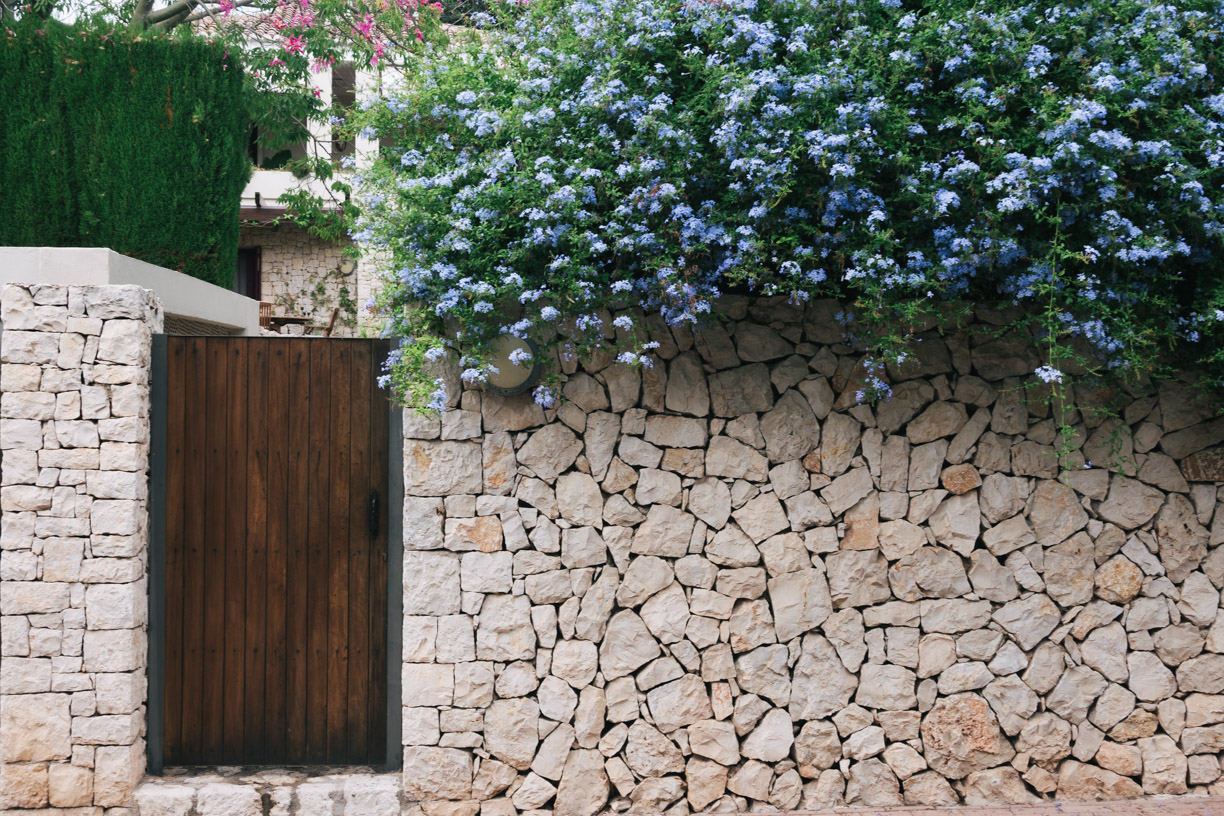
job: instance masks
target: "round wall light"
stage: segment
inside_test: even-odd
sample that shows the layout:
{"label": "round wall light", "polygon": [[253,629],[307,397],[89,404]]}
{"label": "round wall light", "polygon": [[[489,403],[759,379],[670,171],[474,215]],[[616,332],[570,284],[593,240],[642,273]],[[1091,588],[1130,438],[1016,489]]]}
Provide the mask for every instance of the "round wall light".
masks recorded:
{"label": "round wall light", "polygon": [[[498,371],[489,375],[485,384],[486,389],[495,393],[505,395],[512,395],[520,393],[532,387],[539,378],[541,370],[540,354],[539,349],[534,341],[506,334],[498,337],[491,344],[491,363]],[[511,358],[515,353],[525,351],[531,355],[530,362],[522,365],[512,362]]]}
{"label": "round wall light", "polygon": [[344,258],[339,262],[338,269],[339,273],[344,276],[348,276],[352,274],[356,267],[356,263],[352,259]]}

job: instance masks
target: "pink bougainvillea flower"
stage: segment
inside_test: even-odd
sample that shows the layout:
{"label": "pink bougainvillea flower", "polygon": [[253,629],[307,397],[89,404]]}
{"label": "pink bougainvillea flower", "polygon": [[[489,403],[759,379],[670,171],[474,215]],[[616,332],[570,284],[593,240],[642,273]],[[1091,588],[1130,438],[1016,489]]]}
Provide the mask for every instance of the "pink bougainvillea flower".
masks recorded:
{"label": "pink bougainvillea flower", "polygon": [[374,20],[371,14],[365,13],[361,19],[352,24],[353,33],[358,34],[368,40],[373,41],[372,31],[374,24]]}

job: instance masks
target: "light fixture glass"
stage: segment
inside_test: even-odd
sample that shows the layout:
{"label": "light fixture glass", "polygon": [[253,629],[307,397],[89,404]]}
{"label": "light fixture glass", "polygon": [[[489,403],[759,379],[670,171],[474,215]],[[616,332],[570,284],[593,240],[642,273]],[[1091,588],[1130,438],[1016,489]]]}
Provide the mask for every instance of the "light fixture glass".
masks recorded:
{"label": "light fixture glass", "polygon": [[[492,392],[505,395],[518,394],[532,387],[539,378],[541,367],[539,350],[534,341],[507,334],[498,337],[491,344],[491,364],[498,372],[489,374],[485,387]],[[531,361],[521,365],[511,361],[511,356],[517,351],[525,351],[531,355]]]}
{"label": "light fixture glass", "polygon": [[355,269],[356,264],[352,259],[344,258],[340,262],[338,266],[338,270],[342,276],[348,276],[352,274]]}

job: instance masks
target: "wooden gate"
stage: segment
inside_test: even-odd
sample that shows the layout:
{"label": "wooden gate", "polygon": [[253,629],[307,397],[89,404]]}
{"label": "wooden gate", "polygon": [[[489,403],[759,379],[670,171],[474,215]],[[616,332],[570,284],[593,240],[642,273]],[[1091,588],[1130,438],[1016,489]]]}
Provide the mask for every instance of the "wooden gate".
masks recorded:
{"label": "wooden gate", "polygon": [[161,762],[167,765],[383,764],[387,758],[388,402],[375,380],[389,347],[387,341],[208,337],[167,337],[164,345],[163,399],[164,442],[154,439],[155,479],[162,478],[153,534],[164,541],[160,594],[164,595],[160,656]]}

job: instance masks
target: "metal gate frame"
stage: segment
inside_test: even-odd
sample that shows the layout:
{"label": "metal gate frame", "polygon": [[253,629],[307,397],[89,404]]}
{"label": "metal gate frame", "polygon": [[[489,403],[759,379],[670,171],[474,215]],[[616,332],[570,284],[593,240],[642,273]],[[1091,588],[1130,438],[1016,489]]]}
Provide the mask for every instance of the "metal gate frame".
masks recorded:
{"label": "metal gate frame", "polygon": [[[155,334],[152,339],[151,379],[150,510],[148,648],[147,773],[154,775],[163,774],[166,612],[166,518],[167,404],[167,334]],[[387,665],[386,762],[380,769],[391,772],[402,768],[402,730],[401,691],[403,603],[402,567],[403,551],[403,409],[392,402],[388,418],[389,425],[387,535],[387,628],[386,661]],[[400,340],[392,339],[392,348],[398,347]],[[329,342],[323,338],[317,338],[314,342]]]}

